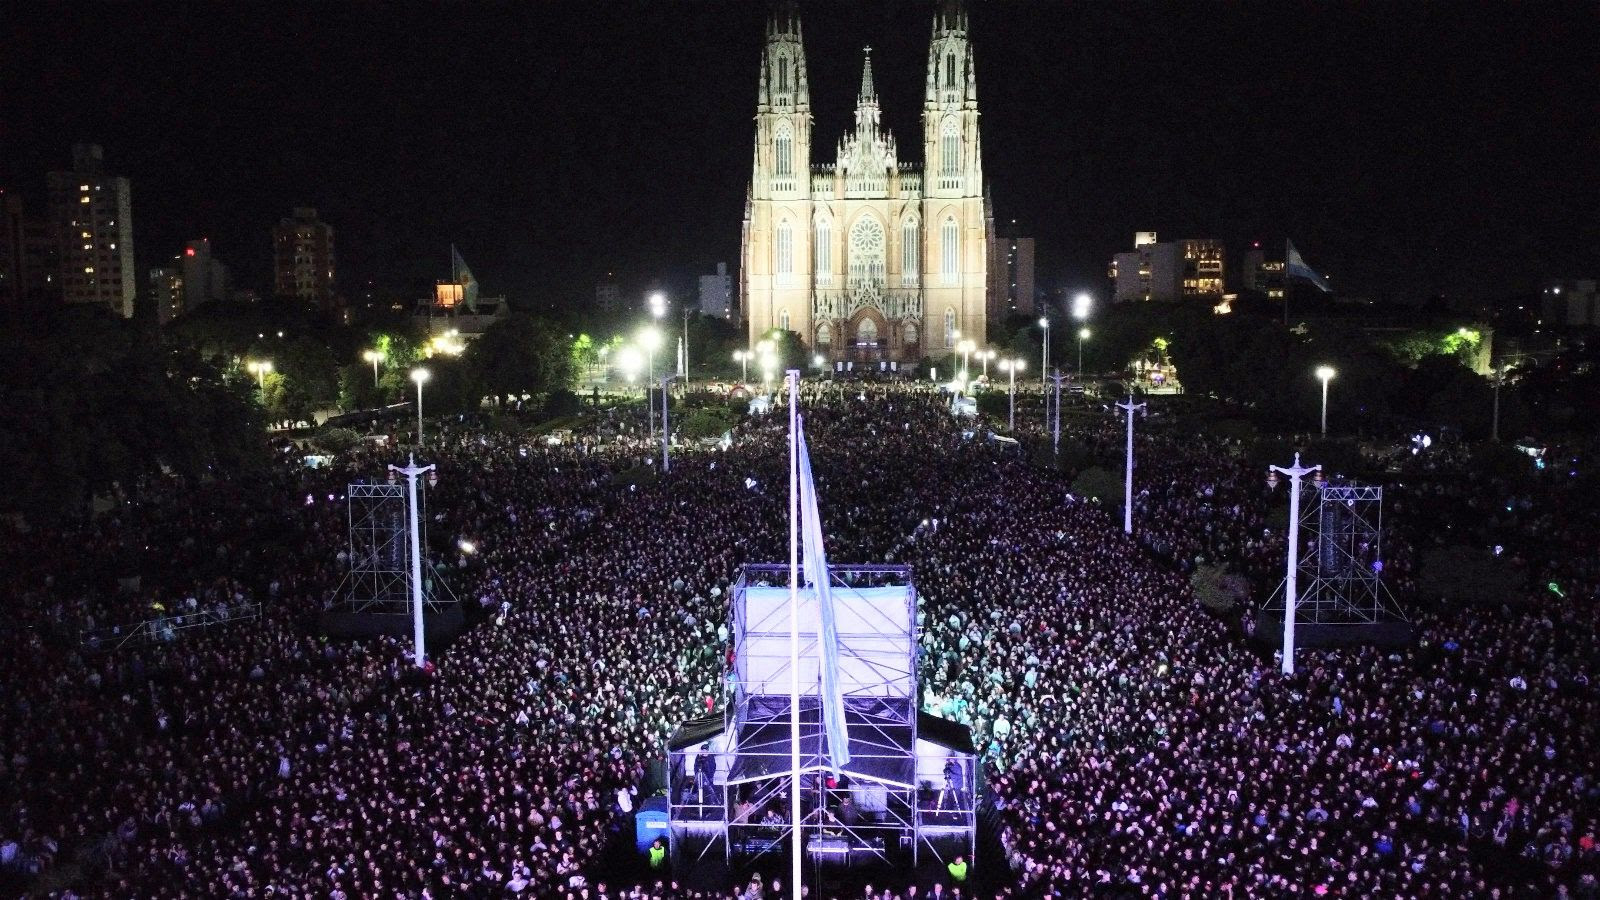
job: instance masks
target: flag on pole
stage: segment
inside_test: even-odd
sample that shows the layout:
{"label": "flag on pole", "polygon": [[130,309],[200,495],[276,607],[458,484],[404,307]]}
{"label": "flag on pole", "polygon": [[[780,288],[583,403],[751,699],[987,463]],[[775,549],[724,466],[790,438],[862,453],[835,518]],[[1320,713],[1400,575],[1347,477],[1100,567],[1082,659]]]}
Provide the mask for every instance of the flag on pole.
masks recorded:
{"label": "flag on pole", "polygon": [[817,498],[804,432],[802,416],[798,429],[798,453],[804,578],[817,601],[820,623],[818,640],[822,718],[827,740],[829,766],[837,772],[850,762],[847,728],[838,674],[838,643],[837,626],[831,595],[831,583],[823,545],[822,530]]}
{"label": "flag on pole", "polygon": [[463,303],[469,311],[475,313],[478,299],[478,283],[453,244],[452,246],[452,270],[453,282],[463,285]]}
{"label": "flag on pole", "polygon": [[1310,282],[1324,292],[1331,292],[1331,288],[1323,277],[1309,266],[1303,259],[1291,241],[1286,241],[1285,270],[1286,278],[1300,278]]}

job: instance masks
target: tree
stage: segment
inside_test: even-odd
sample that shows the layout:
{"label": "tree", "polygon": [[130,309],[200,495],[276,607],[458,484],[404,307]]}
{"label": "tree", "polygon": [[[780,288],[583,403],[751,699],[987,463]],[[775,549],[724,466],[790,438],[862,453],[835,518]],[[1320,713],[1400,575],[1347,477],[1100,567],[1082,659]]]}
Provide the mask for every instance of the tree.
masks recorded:
{"label": "tree", "polygon": [[480,392],[498,398],[528,394],[539,394],[570,387],[575,373],[572,349],[563,333],[547,321],[524,314],[514,313],[490,326],[483,335],[470,344],[462,358],[475,386]]}

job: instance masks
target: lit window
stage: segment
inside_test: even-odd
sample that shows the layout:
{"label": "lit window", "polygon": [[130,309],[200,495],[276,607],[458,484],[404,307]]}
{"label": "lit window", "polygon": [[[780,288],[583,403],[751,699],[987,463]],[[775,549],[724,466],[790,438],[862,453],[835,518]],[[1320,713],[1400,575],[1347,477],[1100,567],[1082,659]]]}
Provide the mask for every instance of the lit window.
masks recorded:
{"label": "lit window", "polygon": [[80,198],[80,203],[85,204],[90,203],[90,197],[86,195]]}
{"label": "lit window", "polygon": [[87,274],[93,273],[95,270],[93,266],[89,266],[84,268],[84,272]]}
{"label": "lit window", "polygon": [[91,250],[93,245],[91,244],[84,244],[83,247],[84,250]]}
{"label": "lit window", "polygon": [[785,57],[780,57],[778,68],[778,89],[785,92],[788,91],[789,73],[789,60]]}
{"label": "lit window", "polygon": [[953,176],[959,173],[961,160],[960,145],[960,140],[956,125],[953,119],[948,119],[944,124],[941,137],[941,174],[948,176]]}
{"label": "lit window", "polygon": [[955,53],[948,53],[945,60],[945,85],[948,89],[956,87],[955,72]]}
{"label": "lit window", "polygon": [[792,153],[793,143],[791,128],[788,122],[783,122],[779,124],[775,142],[776,174],[781,177],[788,177],[793,175]]}
{"label": "lit window", "polygon": [[917,284],[920,261],[918,224],[915,219],[907,219],[902,225],[901,252],[901,282],[905,285]]}
{"label": "lit window", "polygon": [[776,271],[778,275],[783,276],[793,275],[793,239],[792,228],[786,220],[778,225],[776,247]]}
{"label": "lit window", "polygon": [[831,282],[831,227],[827,218],[817,218],[815,229],[815,267],[816,279],[819,284],[827,284]]}
{"label": "lit window", "polygon": [[945,338],[944,343],[946,348],[954,348],[956,340],[957,330],[957,318],[954,308],[947,308],[944,317],[944,332]]}
{"label": "lit window", "polygon": [[946,220],[941,229],[941,276],[945,284],[956,284],[959,265],[959,237],[958,226],[953,218]]}

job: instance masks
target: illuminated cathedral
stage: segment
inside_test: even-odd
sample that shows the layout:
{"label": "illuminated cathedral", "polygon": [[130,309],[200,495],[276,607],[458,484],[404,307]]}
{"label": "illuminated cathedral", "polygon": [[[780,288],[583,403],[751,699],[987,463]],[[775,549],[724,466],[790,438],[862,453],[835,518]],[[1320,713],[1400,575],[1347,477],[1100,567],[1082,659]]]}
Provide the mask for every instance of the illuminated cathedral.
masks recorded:
{"label": "illuminated cathedral", "polygon": [[801,24],[792,3],[770,16],[760,66],[753,166],[743,220],[740,301],[752,344],[776,329],[795,332],[812,351],[836,362],[912,361],[951,354],[962,339],[984,345],[988,253],[993,226],[983,175],[974,55],[969,39],[967,11],[958,0],[941,0],[934,15],[923,102],[922,164],[901,160],[895,138],[881,126],[870,48],[865,51],[853,131],[840,138],[832,161],[813,163],[811,102]]}

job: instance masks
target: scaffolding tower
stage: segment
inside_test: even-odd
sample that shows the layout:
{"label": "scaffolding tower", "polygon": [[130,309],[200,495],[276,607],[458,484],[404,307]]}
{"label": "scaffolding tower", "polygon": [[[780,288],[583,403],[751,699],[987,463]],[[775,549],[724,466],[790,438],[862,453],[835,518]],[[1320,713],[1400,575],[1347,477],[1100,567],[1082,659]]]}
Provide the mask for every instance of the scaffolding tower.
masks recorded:
{"label": "scaffolding tower", "polygon": [[[406,614],[409,610],[411,601],[410,553],[407,532],[407,487],[403,484],[362,484],[348,485],[348,570],[336,594],[336,603],[352,613]],[[425,493],[418,491],[419,546],[423,548],[422,572],[424,605],[427,612],[437,614],[458,601],[427,556]]]}
{"label": "scaffolding tower", "polygon": [[[1304,504],[1300,522],[1301,548],[1295,621],[1297,625],[1372,625],[1384,622],[1406,622],[1407,618],[1382,580],[1384,561],[1382,551],[1382,487],[1329,483],[1314,486],[1314,502]],[[1285,603],[1283,582],[1262,607],[1282,619]]]}

